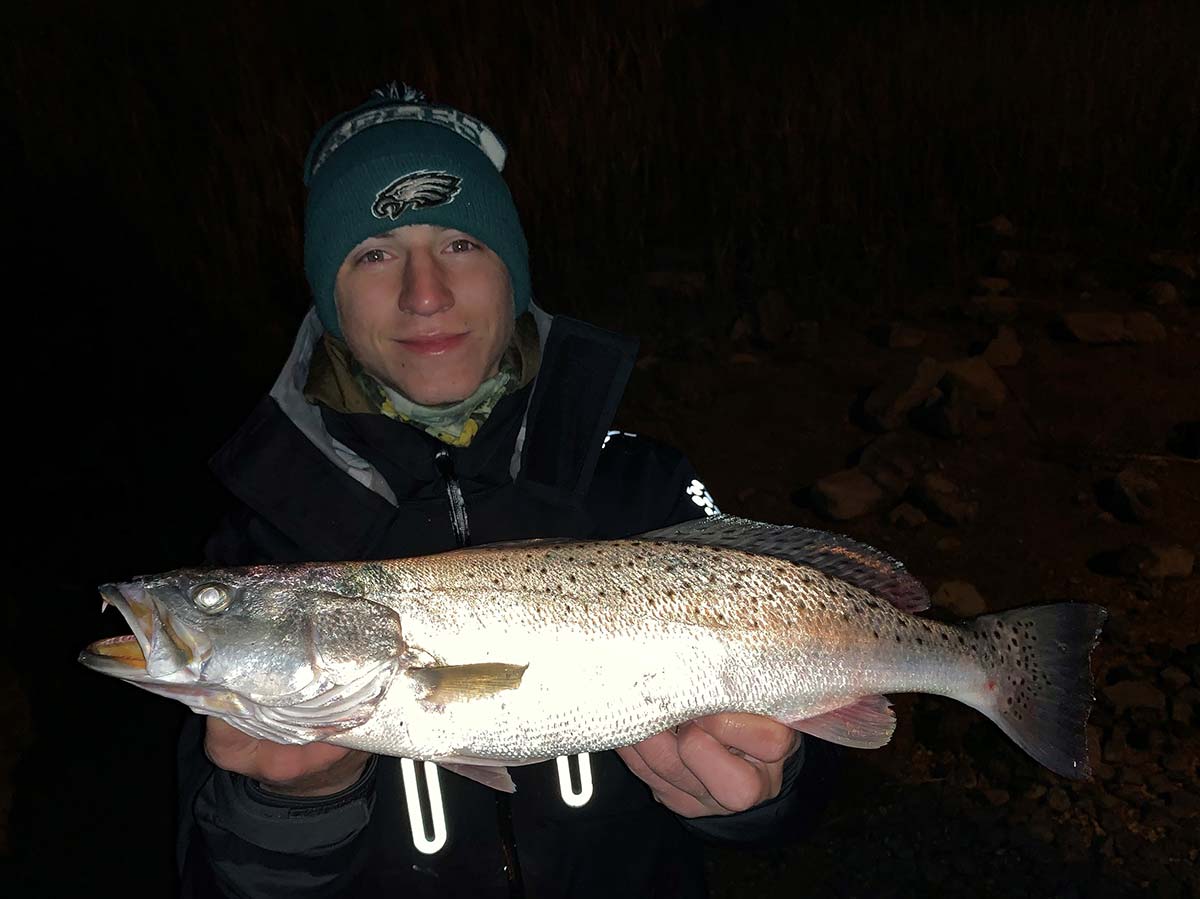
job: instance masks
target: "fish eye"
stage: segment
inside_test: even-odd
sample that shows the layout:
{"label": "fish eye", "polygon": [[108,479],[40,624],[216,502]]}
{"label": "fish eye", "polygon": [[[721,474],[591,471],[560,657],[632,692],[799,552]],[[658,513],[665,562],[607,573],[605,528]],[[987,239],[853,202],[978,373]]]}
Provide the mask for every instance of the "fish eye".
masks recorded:
{"label": "fish eye", "polygon": [[211,583],[197,586],[192,593],[192,601],[200,610],[210,614],[215,614],[225,610],[230,605],[232,594],[229,588],[221,584]]}

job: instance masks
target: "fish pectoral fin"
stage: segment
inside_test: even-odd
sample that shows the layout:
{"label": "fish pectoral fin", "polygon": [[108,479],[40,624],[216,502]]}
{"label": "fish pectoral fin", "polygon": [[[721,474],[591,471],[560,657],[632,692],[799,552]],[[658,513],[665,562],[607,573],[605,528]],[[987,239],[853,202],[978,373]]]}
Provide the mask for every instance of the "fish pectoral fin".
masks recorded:
{"label": "fish pectoral fin", "polygon": [[436,666],[407,669],[408,675],[428,690],[424,698],[428,702],[439,704],[487,697],[499,692],[518,688],[527,666],[502,663],[478,663],[458,666]]}
{"label": "fish pectoral fin", "polygon": [[515,785],[506,766],[495,766],[483,763],[475,764],[459,761],[436,760],[439,766],[497,791],[511,794],[515,792]]}
{"label": "fish pectoral fin", "polygon": [[881,695],[870,695],[835,710],[810,718],[783,722],[794,729],[837,744],[855,748],[870,749],[879,748],[890,742],[896,726],[896,717],[888,699]]}

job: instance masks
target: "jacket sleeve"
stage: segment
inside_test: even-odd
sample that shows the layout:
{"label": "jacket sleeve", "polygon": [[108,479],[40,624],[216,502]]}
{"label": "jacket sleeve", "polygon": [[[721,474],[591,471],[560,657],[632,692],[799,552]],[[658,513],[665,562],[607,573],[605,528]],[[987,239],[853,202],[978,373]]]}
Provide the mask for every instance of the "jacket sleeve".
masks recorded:
{"label": "jacket sleeve", "polygon": [[[177,830],[177,863],[180,871],[181,896],[190,899],[215,896],[254,899],[287,895],[291,899],[340,896],[349,892],[367,857],[366,832],[375,801],[375,761],[373,757],[357,783],[337,795],[315,799],[299,799],[269,793],[249,778],[216,767],[204,753],[205,718],[193,714],[183,728],[178,749],[179,820]],[[254,564],[270,557],[244,512],[235,512],[222,523],[205,549],[210,562],[219,565]]]}
{"label": "jacket sleeve", "polygon": [[[828,798],[838,755],[836,747],[812,737],[803,736],[800,746],[785,764],[780,792],[776,797],[746,811],[730,815],[679,819],[686,829],[711,841],[726,843],[756,843],[775,842],[810,825]],[[659,527],[720,513],[715,500],[688,460],[681,455],[673,477],[668,479],[663,502],[669,510]]]}

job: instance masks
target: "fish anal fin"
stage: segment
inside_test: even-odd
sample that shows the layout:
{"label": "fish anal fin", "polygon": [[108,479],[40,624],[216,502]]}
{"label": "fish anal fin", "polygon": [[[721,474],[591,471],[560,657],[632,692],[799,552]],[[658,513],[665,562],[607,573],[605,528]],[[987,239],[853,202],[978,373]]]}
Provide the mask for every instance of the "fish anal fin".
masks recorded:
{"label": "fish anal fin", "polygon": [[515,785],[506,767],[438,760],[439,766],[497,791],[511,794],[515,792]]}
{"label": "fish anal fin", "polygon": [[810,718],[783,722],[794,729],[830,742],[854,748],[873,749],[882,747],[890,741],[896,726],[896,717],[887,698],[881,695],[869,695],[843,707]]}
{"label": "fish anal fin", "polygon": [[503,663],[478,663],[458,666],[436,666],[407,669],[408,675],[427,689],[424,699],[428,702],[440,705],[460,701],[482,698],[519,687],[527,665],[518,665]]}

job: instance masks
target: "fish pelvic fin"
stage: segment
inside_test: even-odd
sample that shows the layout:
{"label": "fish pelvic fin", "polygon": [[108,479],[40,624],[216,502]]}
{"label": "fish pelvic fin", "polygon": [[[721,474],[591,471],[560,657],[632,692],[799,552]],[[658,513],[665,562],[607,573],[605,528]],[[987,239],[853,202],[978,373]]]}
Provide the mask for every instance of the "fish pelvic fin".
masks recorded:
{"label": "fish pelvic fin", "polygon": [[1108,614],[1103,607],[1082,603],[1065,603],[1025,608],[977,618],[965,626],[974,633],[983,668],[981,683],[962,700],[988,716],[1021,748],[1042,765],[1064,777],[1080,780],[1091,776],[1087,747],[1086,725],[1094,700],[1090,658]]}
{"label": "fish pelvic fin", "polygon": [[477,663],[457,666],[435,666],[407,669],[407,674],[427,690],[423,700],[438,705],[490,696],[498,692],[518,688],[527,666],[502,663]]}
{"label": "fish pelvic fin", "polygon": [[863,749],[875,749],[886,745],[892,738],[896,725],[896,717],[888,699],[881,695],[868,695],[838,709],[810,718],[782,722],[795,730],[844,746]]}
{"label": "fish pelvic fin", "polygon": [[515,785],[506,766],[489,764],[482,760],[478,762],[473,762],[465,760],[449,760],[437,759],[437,764],[446,769],[497,791],[511,794],[516,791]]}
{"label": "fish pelvic fin", "polygon": [[930,608],[930,597],[924,585],[909,573],[902,563],[881,551],[847,537],[820,530],[787,525],[774,525],[722,514],[698,519],[643,534],[631,539],[650,541],[659,540],[713,546],[777,558],[812,568],[878,596],[904,612],[917,613]]}

